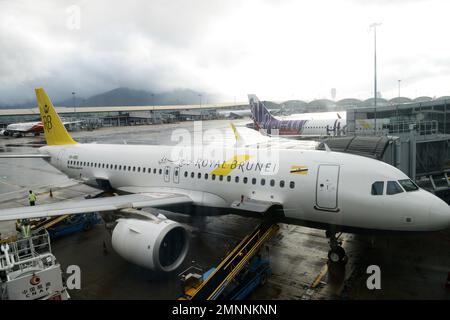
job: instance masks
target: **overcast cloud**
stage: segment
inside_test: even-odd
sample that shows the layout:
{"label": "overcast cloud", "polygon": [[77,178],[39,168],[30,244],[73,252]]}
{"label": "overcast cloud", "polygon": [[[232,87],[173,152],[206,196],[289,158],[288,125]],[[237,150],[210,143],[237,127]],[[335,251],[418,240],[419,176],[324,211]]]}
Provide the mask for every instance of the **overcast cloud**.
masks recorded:
{"label": "overcast cloud", "polygon": [[[44,86],[55,101],[70,97],[72,91],[83,97],[120,87],[161,91],[179,88],[189,88],[198,91],[223,94],[225,99],[246,100],[246,93],[256,93],[263,99],[276,100],[330,98],[331,87],[337,89],[337,99],[352,97],[364,99],[373,95],[373,33],[369,32],[369,25],[374,22],[382,23],[378,30],[378,44],[379,88],[383,97],[390,98],[398,95],[398,79],[402,79],[401,86],[402,96],[414,97],[424,95],[433,96],[450,95],[450,45],[446,38],[450,27],[448,1],[324,1],[159,0],[95,1],[10,1],[0,0],[0,103],[17,103],[34,99],[33,87]],[[80,28],[73,28],[76,15],[77,7],[80,11]]]}

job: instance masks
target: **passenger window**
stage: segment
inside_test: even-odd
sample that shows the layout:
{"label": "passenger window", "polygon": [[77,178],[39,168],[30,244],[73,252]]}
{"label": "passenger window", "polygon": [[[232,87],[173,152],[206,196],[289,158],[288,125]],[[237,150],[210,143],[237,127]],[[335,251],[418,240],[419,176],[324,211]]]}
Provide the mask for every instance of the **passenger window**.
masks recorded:
{"label": "passenger window", "polygon": [[296,182],[292,181],[290,183],[290,188],[293,189],[295,188],[295,183]]}
{"label": "passenger window", "polygon": [[285,185],[285,184],[284,180],[281,180],[280,182],[280,186],[282,189]]}
{"label": "passenger window", "polygon": [[159,169],[159,173],[161,176],[162,173],[162,169]]}
{"label": "passenger window", "polygon": [[236,176],[235,178],[235,182],[238,183],[239,181],[239,176]]}
{"label": "passenger window", "polygon": [[188,173],[186,170],[184,173],[184,177],[187,178],[188,177]]}
{"label": "passenger window", "polygon": [[122,166],[120,164],[119,166],[119,170],[122,170]]}
{"label": "passenger window", "polygon": [[116,165],[115,165],[114,168],[116,171],[118,166]]}
{"label": "passenger window", "polygon": [[271,180],[270,181],[270,186],[273,187],[275,186],[275,180],[273,179]]}
{"label": "passenger window", "polygon": [[371,193],[373,195],[383,195],[384,183],[383,181],[377,181],[372,184]]}
{"label": "passenger window", "polygon": [[157,170],[155,167],[153,170],[153,174],[156,174]]}
{"label": "passenger window", "polygon": [[400,184],[405,190],[407,192],[415,191],[419,189],[419,188],[412,180],[408,179],[403,179],[405,180],[400,180],[398,181]]}
{"label": "passenger window", "polygon": [[261,179],[261,185],[264,186],[265,184],[265,179]]}
{"label": "passenger window", "polygon": [[388,181],[387,184],[387,195],[391,195],[403,192],[403,191],[399,184],[395,181]]}
{"label": "passenger window", "polygon": [[133,166],[133,172],[135,172],[136,171],[136,167]]}
{"label": "passenger window", "polygon": [[131,171],[131,166],[128,166],[128,171]]}
{"label": "passenger window", "polygon": [[252,184],[255,185],[257,180],[258,179],[254,178],[252,180]]}
{"label": "passenger window", "polygon": [[243,179],[243,183],[246,184],[248,180],[247,177],[244,177]]}
{"label": "passenger window", "polygon": [[231,176],[227,176],[227,181],[230,182],[231,180]]}
{"label": "passenger window", "polygon": [[194,172],[191,172],[191,178],[194,178],[195,175]]}
{"label": "passenger window", "polygon": [[148,173],[151,174],[151,168],[148,168]]}
{"label": "passenger window", "polygon": [[215,180],[216,176],[214,173],[212,176],[212,180]]}
{"label": "passenger window", "polygon": [[219,178],[220,181],[223,181],[223,175],[220,175]]}
{"label": "passenger window", "polygon": [[142,169],[143,174],[144,173],[146,172],[146,168],[144,166]]}
{"label": "passenger window", "polygon": [[138,168],[138,172],[140,172],[141,168],[139,166]]}
{"label": "passenger window", "polygon": [[205,180],[209,179],[208,178],[208,174],[206,172],[204,178],[205,176]]}
{"label": "passenger window", "polygon": [[198,179],[202,178],[201,177],[201,173],[198,173]]}

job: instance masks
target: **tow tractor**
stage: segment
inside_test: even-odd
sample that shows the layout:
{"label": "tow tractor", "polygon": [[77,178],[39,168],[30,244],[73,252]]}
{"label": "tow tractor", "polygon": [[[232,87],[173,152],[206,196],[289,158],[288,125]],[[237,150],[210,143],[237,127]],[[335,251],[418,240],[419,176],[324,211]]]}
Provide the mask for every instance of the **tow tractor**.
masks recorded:
{"label": "tow tractor", "polygon": [[34,234],[28,237],[24,237],[20,235],[9,237],[5,239],[0,239],[0,300],[66,300],[70,298],[62,278],[62,273],[60,265],[51,251],[50,238],[47,230],[43,230],[38,234]]}
{"label": "tow tractor", "polygon": [[268,247],[263,250],[263,244],[276,234],[279,229],[278,225],[272,224],[262,223],[250,234],[245,237],[222,261],[216,268],[212,268],[203,273],[202,267],[197,266],[193,266],[182,272],[179,276],[181,280],[183,292],[179,300],[241,300],[247,298],[254,289],[260,285],[263,285],[271,274]]}

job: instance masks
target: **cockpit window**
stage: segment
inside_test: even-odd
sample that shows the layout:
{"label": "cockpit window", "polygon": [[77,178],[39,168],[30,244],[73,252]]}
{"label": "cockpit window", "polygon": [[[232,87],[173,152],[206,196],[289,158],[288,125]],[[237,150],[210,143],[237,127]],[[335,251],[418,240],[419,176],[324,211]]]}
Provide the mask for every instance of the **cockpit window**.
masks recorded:
{"label": "cockpit window", "polygon": [[383,181],[377,181],[372,184],[371,193],[373,195],[383,195],[384,183]]}
{"label": "cockpit window", "polygon": [[387,184],[387,195],[392,195],[403,192],[403,191],[399,184],[395,181],[388,181]]}
{"label": "cockpit window", "polygon": [[403,187],[406,192],[414,191],[419,189],[418,187],[412,180],[408,179],[403,179],[405,180],[400,180],[398,181],[402,187]]}

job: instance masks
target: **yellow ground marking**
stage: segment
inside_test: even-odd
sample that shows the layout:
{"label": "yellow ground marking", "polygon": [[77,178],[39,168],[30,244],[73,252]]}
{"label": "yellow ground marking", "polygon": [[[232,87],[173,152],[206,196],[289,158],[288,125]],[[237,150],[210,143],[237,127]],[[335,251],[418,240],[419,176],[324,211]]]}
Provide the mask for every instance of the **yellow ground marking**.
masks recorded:
{"label": "yellow ground marking", "polygon": [[[325,275],[327,274],[328,270],[328,260],[327,263],[323,266],[321,270],[312,283],[310,287],[312,289],[316,288],[319,284]],[[343,245],[345,241],[345,238],[342,242],[341,246],[343,247]]]}

